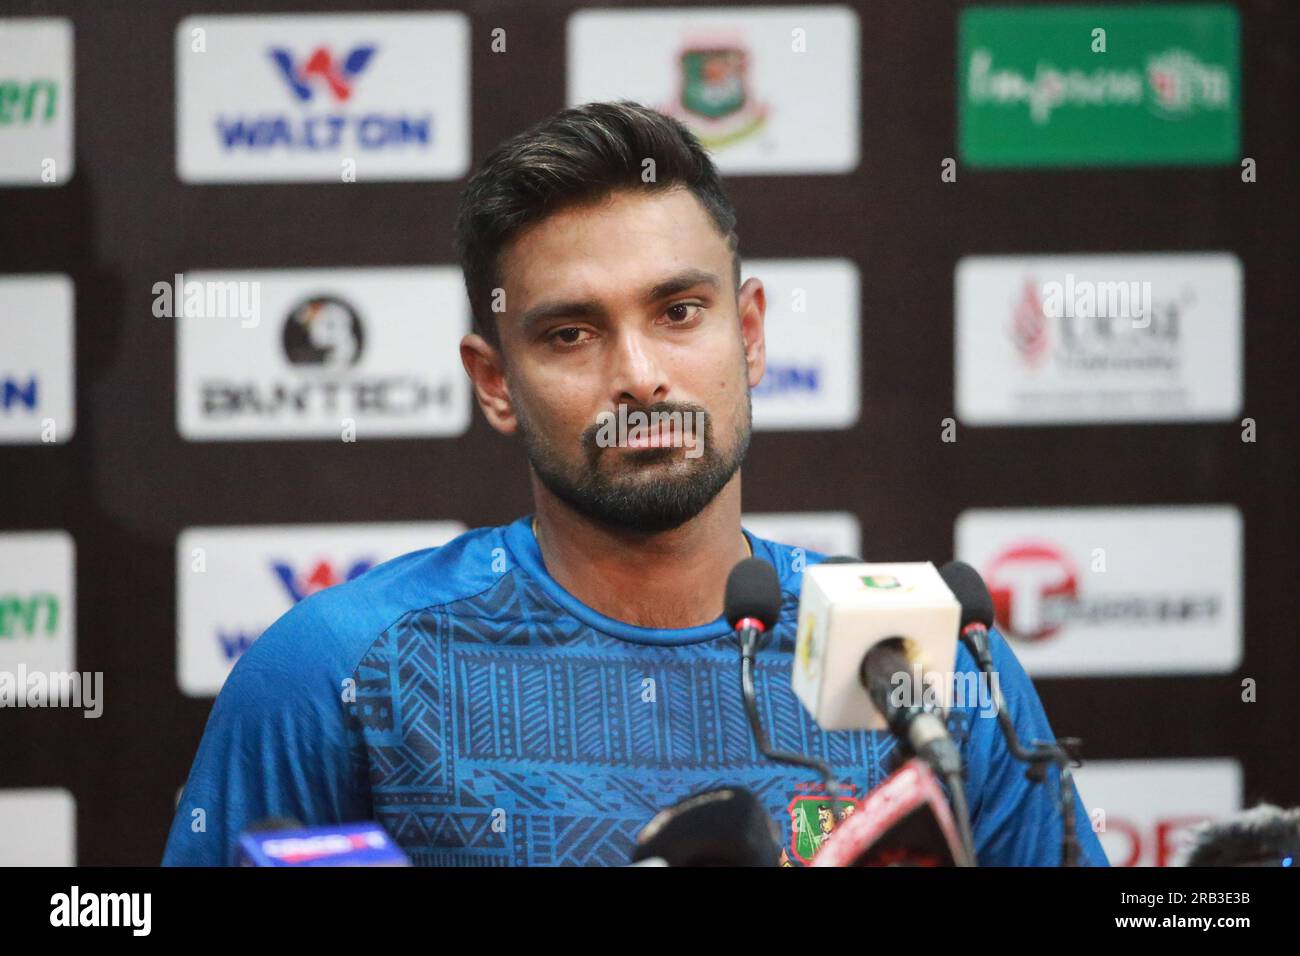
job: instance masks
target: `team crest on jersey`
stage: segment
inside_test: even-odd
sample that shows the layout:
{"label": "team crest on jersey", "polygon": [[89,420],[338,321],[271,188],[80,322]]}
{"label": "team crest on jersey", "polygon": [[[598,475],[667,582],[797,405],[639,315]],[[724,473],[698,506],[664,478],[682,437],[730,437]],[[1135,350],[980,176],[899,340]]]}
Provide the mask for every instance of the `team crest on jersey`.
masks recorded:
{"label": "team crest on jersey", "polygon": [[793,858],[806,865],[810,862],[837,826],[843,824],[836,821],[832,808],[833,803],[841,807],[845,822],[858,808],[858,802],[848,797],[829,798],[823,793],[794,796],[788,807],[791,820],[791,835],[790,854]]}

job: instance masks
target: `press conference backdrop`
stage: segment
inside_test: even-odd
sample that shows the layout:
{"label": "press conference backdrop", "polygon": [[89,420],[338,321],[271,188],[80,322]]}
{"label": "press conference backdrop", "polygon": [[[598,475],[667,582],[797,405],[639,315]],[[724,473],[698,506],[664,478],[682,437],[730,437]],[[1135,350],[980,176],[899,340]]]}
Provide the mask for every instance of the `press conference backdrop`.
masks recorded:
{"label": "press conference backdrop", "polygon": [[[1002,627],[1035,680],[1057,733],[1085,738],[1080,787],[1113,863],[1174,864],[1186,825],[1260,802],[1300,804],[1300,657],[1296,650],[1297,437],[1296,20],[1290,2],[1010,7],[948,3],[751,6],[462,3],[137,2],[104,4],[4,0],[0,22],[0,524],[0,739],[0,863],[155,864],[213,697],[236,659],[291,603],[397,555],[530,510],[523,454],[477,415],[455,349],[469,318],[450,239],[458,194],[472,165],[494,145],[566,105],[626,96],[682,119],[711,149],[739,213],[744,272],[767,284],[769,373],[753,396],[756,433],[744,473],[748,527],[795,544],[882,560],[971,560],[992,585]],[[83,693],[80,707],[18,707],[15,689],[61,680]]]}

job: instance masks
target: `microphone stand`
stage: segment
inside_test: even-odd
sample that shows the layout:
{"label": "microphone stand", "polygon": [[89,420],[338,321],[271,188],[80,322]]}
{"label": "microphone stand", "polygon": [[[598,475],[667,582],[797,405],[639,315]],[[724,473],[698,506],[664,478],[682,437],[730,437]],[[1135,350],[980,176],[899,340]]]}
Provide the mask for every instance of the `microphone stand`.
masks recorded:
{"label": "microphone stand", "polygon": [[1031,741],[1031,748],[1026,748],[1020,743],[999,684],[993,677],[995,671],[986,626],[974,621],[961,631],[961,640],[975,659],[981,671],[989,680],[994,699],[994,705],[999,725],[1013,756],[1030,765],[1025,777],[1035,783],[1044,783],[1048,765],[1055,764],[1059,770],[1059,792],[1057,800],[1063,827],[1061,866],[1068,867],[1078,866],[1079,845],[1075,829],[1075,813],[1071,768],[1081,766],[1077,753],[1082,742],[1077,738],[1060,738],[1056,741]]}
{"label": "microphone stand", "polygon": [[831,812],[838,823],[843,821],[842,809],[836,801],[838,785],[831,767],[826,762],[814,757],[788,752],[774,750],[770,745],[759,719],[754,678],[755,657],[760,629],[749,622],[753,619],[742,619],[736,628],[741,646],[741,674],[742,698],[754,741],[760,753],[769,759],[779,763],[806,768],[818,773],[830,799]]}

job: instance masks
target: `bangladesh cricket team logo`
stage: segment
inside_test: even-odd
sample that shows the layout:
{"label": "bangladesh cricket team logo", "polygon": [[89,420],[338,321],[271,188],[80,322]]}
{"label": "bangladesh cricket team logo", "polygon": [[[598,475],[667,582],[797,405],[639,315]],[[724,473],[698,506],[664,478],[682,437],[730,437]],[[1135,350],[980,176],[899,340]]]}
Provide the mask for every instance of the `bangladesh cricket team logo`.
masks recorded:
{"label": "bangladesh cricket team logo", "polygon": [[888,591],[901,594],[910,592],[914,590],[914,585],[904,585],[896,576],[887,574],[862,575],[860,579],[864,589],[879,591]]}
{"label": "bangladesh cricket team logo", "polygon": [[868,575],[861,578],[864,586],[871,589],[878,589],[885,590],[901,588],[901,583],[894,575]]}
{"label": "bangladesh cricket team logo", "polygon": [[[824,793],[795,796],[788,807],[791,819],[791,855],[805,865],[809,864],[837,827],[845,823],[858,808],[858,802],[848,797],[829,798]],[[833,804],[841,808],[844,820],[837,823],[833,809]]]}
{"label": "bangladesh cricket team logo", "polygon": [[750,90],[750,53],[741,43],[700,43],[687,45],[679,55],[679,92],[675,102],[659,110],[685,123],[707,148],[715,149],[751,137],[765,124],[770,106],[756,100]]}

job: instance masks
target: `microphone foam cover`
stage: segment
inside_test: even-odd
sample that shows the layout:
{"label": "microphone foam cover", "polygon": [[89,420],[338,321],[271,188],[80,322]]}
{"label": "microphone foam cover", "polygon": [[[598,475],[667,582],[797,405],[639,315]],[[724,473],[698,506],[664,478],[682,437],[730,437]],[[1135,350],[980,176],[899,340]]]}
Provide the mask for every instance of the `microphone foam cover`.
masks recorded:
{"label": "microphone foam cover", "polygon": [[741,561],[734,567],[727,580],[724,613],[729,624],[734,628],[739,620],[748,617],[761,621],[765,629],[771,630],[778,618],[782,603],[780,584],[775,568],[768,561],[755,557],[750,557]]}
{"label": "microphone foam cover", "polygon": [[976,621],[989,629],[993,628],[995,615],[992,597],[980,574],[971,566],[964,562],[954,560],[947,563],[938,572],[961,606],[961,629]]}
{"label": "microphone foam cover", "polygon": [[776,866],[780,856],[779,836],[774,823],[757,797],[749,790],[739,787],[724,787],[691,795],[656,815],[636,837],[633,862],[656,858],[664,859],[670,866]]}

